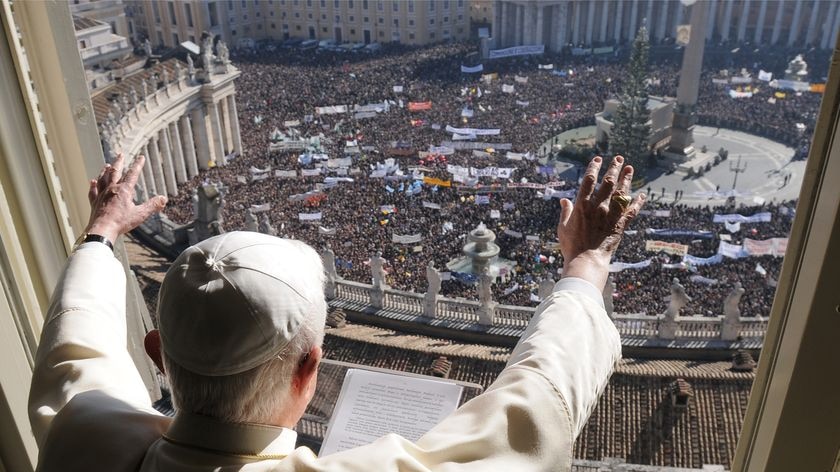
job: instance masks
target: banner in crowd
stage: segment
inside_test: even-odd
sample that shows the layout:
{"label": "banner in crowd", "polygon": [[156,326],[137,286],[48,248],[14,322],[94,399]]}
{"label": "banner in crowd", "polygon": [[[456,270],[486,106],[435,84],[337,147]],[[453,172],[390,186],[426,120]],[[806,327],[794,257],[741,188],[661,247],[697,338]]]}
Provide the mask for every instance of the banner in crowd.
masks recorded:
{"label": "banner in crowd", "polygon": [[461,114],[461,116],[467,118],[472,118],[474,115],[474,110],[466,106],[462,109]]}
{"label": "banner in crowd", "polygon": [[[445,129],[448,133],[463,135],[469,135],[484,136],[499,135],[501,131],[500,129],[493,129],[471,128],[457,128],[447,125]],[[490,145],[491,147],[494,145]]]}
{"label": "banner in crowd", "polygon": [[524,159],[529,160],[533,160],[535,157],[529,153],[516,153],[508,151],[505,156],[508,160],[521,161]]}
{"label": "banner in crowd", "polygon": [[348,113],[348,105],[335,105],[331,106],[317,107],[315,109],[317,114],[322,115],[337,114]]}
{"label": "banner in crowd", "polygon": [[554,64],[538,64],[538,69],[541,70],[550,70],[554,69]]}
{"label": "banner in crowd", "polygon": [[640,269],[648,267],[651,263],[651,259],[647,259],[642,261],[634,263],[614,262],[609,265],[609,272],[613,273],[620,272],[624,270],[633,269]]}
{"label": "banner in crowd", "polygon": [[453,147],[445,146],[438,146],[430,145],[428,152],[432,154],[437,154],[446,156],[454,154],[455,150]]}
{"label": "banner in crowd", "polygon": [[718,281],[717,279],[708,278],[698,275],[693,275],[689,277],[689,280],[695,283],[697,283],[707,285],[715,285],[719,282]]}
{"label": "banner in crowd", "polygon": [[528,77],[524,76],[515,75],[514,78],[515,82],[518,83],[524,84],[528,83]]}
{"label": "banner in crowd", "polygon": [[648,234],[661,237],[688,237],[704,239],[711,239],[715,236],[711,231],[702,231],[678,229],[659,229],[649,228],[644,231]]}
{"label": "banner in crowd", "polygon": [[479,64],[475,66],[466,66],[462,64],[461,67],[461,72],[464,73],[478,73],[484,71],[483,64]]}
{"label": "banner in crowd", "polygon": [[529,106],[530,102],[528,101],[524,101],[516,100],[516,105],[519,106],[525,107]]}
{"label": "banner in crowd", "polygon": [[508,150],[512,149],[512,143],[499,143],[477,142],[465,142],[461,141],[457,142],[451,141],[445,141],[440,144],[443,146],[450,147],[456,150],[471,150],[478,149],[480,150],[493,149],[497,151],[502,150]]}
{"label": "banner in crowd", "polygon": [[302,194],[298,194],[290,195],[288,198],[289,201],[302,201],[307,200],[312,198],[316,198],[323,195],[323,192],[317,190],[313,190]]}
{"label": "banner in crowd", "polygon": [[507,296],[515,292],[520,287],[518,283],[514,283],[514,284],[508,287],[503,291],[503,296]]}
{"label": "banner in crowd", "polygon": [[527,235],[525,239],[528,241],[535,242],[539,242],[540,239],[538,235]]}
{"label": "banner in crowd", "polygon": [[252,205],[250,206],[250,210],[254,213],[259,213],[264,212],[270,210],[272,204],[268,203],[262,203],[264,204],[256,205]]}
{"label": "banner in crowd", "polygon": [[538,191],[538,196],[541,196],[544,200],[548,200],[552,198],[560,199],[565,198],[571,199],[575,197],[576,193],[576,189],[563,190],[557,191],[550,187],[545,187],[544,193],[543,191],[541,195]]}
{"label": "banner in crowd", "polygon": [[246,177],[241,175],[237,175],[236,178],[237,182],[243,184],[247,184],[248,181]]}
{"label": "banner in crowd", "polygon": [[748,255],[753,256],[769,255],[779,257],[783,257],[785,254],[788,241],[788,238],[773,238],[765,240],[755,240],[746,238],[744,241],[743,246],[744,250]]}
{"label": "banner in crowd", "polygon": [[300,126],[301,123],[300,120],[287,120],[289,121],[284,121],[284,125],[286,128],[290,128]]}
{"label": "banner in crowd", "polygon": [[492,157],[492,154],[482,150],[473,150],[472,152],[472,156],[475,157],[484,158],[488,158]]}
{"label": "banner in crowd", "polygon": [[270,175],[267,171],[266,173],[258,174],[252,174],[251,177],[251,182],[259,181],[267,179],[271,176]]}
{"label": "banner in crowd", "polygon": [[408,111],[420,111],[431,110],[432,106],[432,101],[428,101],[424,102],[408,102]]}
{"label": "banner in crowd", "polygon": [[506,210],[506,211],[515,209],[515,203],[509,202],[505,202],[503,205],[503,209]]}
{"label": "banner in crowd", "polygon": [[404,86],[400,85],[394,85],[393,88],[393,92],[396,93],[402,93],[404,90]]}
{"label": "banner in crowd", "polygon": [[359,120],[365,119],[374,118],[377,116],[377,112],[373,111],[368,111],[364,112],[358,112],[353,115],[354,119]]}
{"label": "banner in crowd", "polygon": [[726,85],[729,83],[727,79],[723,79],[713,78],[712,80],[713,84],[720,85]]}
{"label": "banner in crowd", "polygon": [[758,74],[758,80],[767,82],[771,81],[773,76],[772,72],[768,72],[761,69]]}
{"label": "banner in crowd", "polygon": [[690,265],[697,266],[713,265],[721,263],[723,261],[723,257],[720,253],[706,258],[702,258],[686,254],[683,258],[683,262],[684,262]]}
{"label": "banner in crowd", "polygon": [[422,204],[423,208],[426,208],[439,210],[441,209],[441,205],[439,204],[426,201],[423,201]]}
{"label": "banner in crowd", "polygon": [[421,233],[417,233],[409,235],[399,235],[393,232],[392,237],[392,242],[400,244],[414,244],[422,241],[422,237]]}
{"label": "banner in crowd", "polygon": [[744,250],[742,245],[738,245],[729,243],[724,241],[720,241],[718,252],[722,256],[730,258],[742,258],[748,255]]}
{"label": "banner in crowd", "polygon": [[490,213],[490,218],[493,219],[499,219],[501,218],[501,214],[499,210],[491,210]]}
{"label": "banner in crowd", "polygon": [[448,164],[447,167],[447,172],[455,176],[459,176],[463,177],[467,176],[478,177],[510,178],[516,168],[501,168],[493,166],[483,168],[465,167]]}
{"label": "banner in crowd", "polygon": [[324,180],[324,184],[331,185],[333,185],[341,182],[350,183],[354,182],[354,179],[349,177],[326,177]]}
{"label": "banner in crowd", "polygon": [[809,82],[805,82],[786,80],[774,80],[769,83],[770,87],[777,88],[786,90],[801,91],[810,91],[811,87]]}
{"label": "banner in crowd", "polygon": [[642,210],[638,213],[641,215],[657,217],[663,217],[667,218],[671,216],[670,210]]}
{"label": "banner in crowd", "polygon": [[298,217],[300,221],[320,221],[322,217],[322,213],[320,212],[316,212],[318,213],[299,213]]}
{"label": "banner in crowd", "polygon": [[772,218],[772,214],[769,212],[761,212],[750,216],[746,216],[739,214],[714,214],[713,218],[713,222],[716,223],[732,222],[747,223],[770,222]]}
{"label": "banner in crowd", "polygon": [[822,84],[810,84],[809,92],[820,93],[825,93],[826,84],[824,83],[820,83]]}
{"label": "banner in crowd", "polygon": [[731,88],[728,92],[729,96],[734,99],[741,98],[750,98],[754,95],[753,94],[752,92],[747,92],[737,91]]}
{"label": "banner in crowd", "polygon": [[751,77],[739,76],[733,76],[730,80],[730,84],[738,85],[751,84],[753,80],[752,79]]}
{"label": "banner in crowd", "polygon": [[733,222],[728,221],[724,221],[725,227],[728,232],[733,233],[740,231],[741,227],[741,223],[737,221]]}
{"label": "banner in crowd", "polygon": [[301,140],[287,140],[285,141],[273,142],[269,144],[269,152],[290,151],[297,151],[302,150],[306,148],[306,142]]}
{"label": "banner in crowd", "polygon": [[688,250],[688,246],[683,244],[652,240],[647,240],[645,243],[645,250],[652,252],[663,252],[681,256],[685,256]]}
{"label": "banner in crowd", "polygon": [[512,237],[521,239],[523,237],[523,233],[519,232],[510,229],[506,229],[505,228],[504,233],[505,234]]}
{"label": "banner in crowd", "polygon": [[507,184],[507,189],[520,188],[526,188],[530,189],[543,190],[547,188],[552,188],[561,187],[565,185],[565,181],[556,181],[544,184],[540,183],[528,182],[512,182]]}
{"label": "banner in crowd", "polygon": [[475,204],[479,205],[484,204],[488,204],[490,203],[490,199],[489,195],[476,195],[475,198]]}
{"label": "banner in crowd", "polygon": [[322,170],[321,168],[317,168],[315,169],[301,169],[301,176],[305,177],[309,177],[321,175],[322,174]]}
{"label": "banner in crowd", "polygon": [[490,84],[493,80],[497,80],[499,76],[498,77],[498,73],[493,72],[495,73],[486,74],[482,75],[481,80],[486,83]]}
{"label": "banner in crowd", "polygon": [[348,167],[352,165],[352,158],[348,157],[343,158],[334,158],[328,159],[326,165],[330,168],[344,167]]}
{"label": "banner in crowd", "polygon": [[423,177],[423,183],[427,185],[431,185],[445,187],[451,187],[451,180],[443,180],[438,178],[430,177]]}
{"label": "banner in crowd", "polygon": [[320,235],[333,236],[336,234],[336,230],[337,229],[333,228],[332,229],[321,226],[320,225],[318,231]]}
{"label": "banner in crowd", "polygon": [[275,177],[283,179],[288,178],[296,178],[298,173],[294,170],[275,170],[275,174],[274,172]]}
{"label": "banner in crowd", "polygon": [[375,103],[363,105],[355,105],[352,111],[359,112],[374,112],[379,113],[387,111],[390,107],[387,101],[383,101],[382,103]]}
{"label": "banner in crowd", "polygon": [[503,93],[507,93],[510,94],[515,93],[515,86],[513,85],[503,84],[501,90]]}
{"label": "banner in crowd", "polygon": [[453,141],[467,141],[474,140],[478,137],[474,134],[462,134],[454,133],[452,136]]}
{"label": "banner in crowd", "polygon": [[502,49],[490,50],[488,57],[492,59],[525,55],[531,55],[544,54],[545,48],[544,44],[537,45],[531,45],[519,46]]}

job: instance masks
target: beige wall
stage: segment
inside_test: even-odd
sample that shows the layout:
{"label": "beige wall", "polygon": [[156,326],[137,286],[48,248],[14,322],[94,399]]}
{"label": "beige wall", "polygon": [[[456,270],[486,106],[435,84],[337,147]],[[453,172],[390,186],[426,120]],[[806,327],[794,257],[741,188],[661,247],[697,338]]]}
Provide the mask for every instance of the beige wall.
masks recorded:
{"label": "beige wall", "polygon": [[[144,23],[153,44],[175,45],[176,34],[179,41],[200,37],[202,31],[209,31],[235,46],[243,37],[255,40],[270,38],[282,40],[287,37],[298,38],[337,39],[339,35],[342,42],[365,42],[367,31],[371,42],[388,42],[396,40],[408,44],[425,44],[450,39],[466,39],[469,33],[469,0],[259,0],[226,0],[208,1],[190,0],[179,2],[164,1],[158,2],[136,1],[131,3],[143,18],[137,24]],[[187,10],[192,14],[191,26]]]}

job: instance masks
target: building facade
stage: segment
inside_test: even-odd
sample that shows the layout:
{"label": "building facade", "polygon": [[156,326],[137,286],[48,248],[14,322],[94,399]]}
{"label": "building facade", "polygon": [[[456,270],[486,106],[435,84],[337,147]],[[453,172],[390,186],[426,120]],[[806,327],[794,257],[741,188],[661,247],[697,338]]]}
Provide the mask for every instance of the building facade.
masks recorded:
{"label": "building facade", "polygon": [[[675,38],[677,26],[688,23],[688,7],[676,0],[495,0],[494,25],[495,48],[544,43],[548,50],[557,51],[567,46],[607,46],[631,41],[642,22],[646,22],[652,42]],[[816,47],[824,49],[834,47],[840,27],[840,2],[817,0],[699,0],[708,6],[707,39],[716,42],[732,42],[795,47]]]}
{"label": "building facade", "polygon": [[70,4],[70,10],[72,15],[102,22],[108,24],[112,33],[119,36],[128,37],[132,33],[129,29],[126,13],[126,6],[122,0],[73,0]]}
{"label": "building facade", "polygon": [[174,2],[152,2],[139,0],[129,2],[129,18],[136,36],[145,35],[155,45],[174,46],[183,41],[200,39],[202,31],[207,31],[234,46],[248,46],[261,39],[282,40],[292,38],[331,40],[338,42],[379,43],[395,42],[417,45],[467,38],[469,34],[470,14],[467,0],[221,0],[213,1],[193,0]]}

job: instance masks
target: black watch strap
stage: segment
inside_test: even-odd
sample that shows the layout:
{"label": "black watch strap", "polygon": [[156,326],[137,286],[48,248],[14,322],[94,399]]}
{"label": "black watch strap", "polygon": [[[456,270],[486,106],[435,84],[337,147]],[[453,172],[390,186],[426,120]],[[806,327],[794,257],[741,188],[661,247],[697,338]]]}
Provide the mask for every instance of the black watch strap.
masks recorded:
{"label": "black watch strap", "polygon": [[104,236],[96,234],[86,234],[82,240],[79,244],[90,242],[98,242],[103,244],[113,251],[114,249],[113,243],[107,238]]}

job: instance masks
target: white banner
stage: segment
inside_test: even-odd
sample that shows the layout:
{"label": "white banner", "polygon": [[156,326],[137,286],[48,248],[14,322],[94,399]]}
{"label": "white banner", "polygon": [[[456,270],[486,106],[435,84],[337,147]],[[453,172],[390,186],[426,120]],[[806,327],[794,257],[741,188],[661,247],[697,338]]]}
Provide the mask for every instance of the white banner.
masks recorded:
{"label": "white banner", "polygon": [[754,95],[753,94],[752,92],[739,92],[731,88],[728,92],[730,97],[734,99],[741,98],[750,98]]}
{"label": "white banner", "polygon": [[298,217],[300,221],[320,221],[322,217],[322,213],[320,212],[316,212],[318,213],[299,213]]}
{"label": "white banner", "polygon": [[512,143],[499,143],[477,142],[462,142],[444,141],[440,145],[451,147],[456,150],[465,150],[480,149],[482,150],[491,148],[497,151],[502,150],[512,150]]}
{"label": "white banner", "polygon": [[499,129],[486,129],[464,128],[457,128],[447,125],[445,129],[449,133],[464,135],[486,136],[491,135],[499,135],[501,130]]}
{"label": "white banner", "polygon": [[793,81],[789,80],[774,80],[769,83],[770,87],[798,91],[810,91],[810,83],[806,82]]}
{"label": "white banner", "polygon": [[503,93],[507,93],[510,94],[515,93],[515,86],[513,85],[503,84],[501,90]]}
{"label": "white banner", "polygon": [[440,210],[442,205],[434,203],[426,201],[422,201],[422,207],[425,208]]}
{"label": "white banner", "polygon": [[543,54],[545,50],[544,44],[537,45],[531,45],[519,46],[502,49],[490,50],[488,57],[492,59],[524,55],[530,55]]}
{"label": "white banner", "polygon": [[499,219],[501,218],[501,214],[499,210],[491,210],[490,213],[490,218],[493,219]]}
{"label": "white banner", "polygon": [[467,107],[464,107],[461,112],[461,117],[472,118],[474,115],[474,110]]}
{"label": "white banner", "polygon": [[524,84],[528,83],[528,77],[516,75],[515,76],[514,78],[516,83],[519,83]]}
{"label": "white banner", "polygon": [[363,112],[358,112],[353,115],[354,119],[358,120],[365,119],[374,118],[377,116],[377,112],[373,111],[367,111]]}
{"label": "white banner", "polygon": [[454,148],[447,146],[437,146],[429,145],[429,153],[436,154],[444,155],[446,156],[454,154],[455,150]]}
{"label": "white banner", "polygon": [[475,204],[479,205],[480,204],[488,204],[490,203],[490,199],[489,195],[476,195],[475,198]]}
{"label": "white banner", "polygon": [[363,105],[358,105],[354,106],[353,111],[356,112],[373,112],[380,113],[389,110],[389,104],[384,101],[381,103],[375,103]]}
{"label": "white banner", "polygon": [[270,177],[270,174],[266,172],[267,173],[257,174],[252,174],[251,178],[251,182],[259,181],[267,179]]}
{"label": "white banner", "polygon": [[348,105],[335,105],[331,106],[317,107],[315,109],[317,114],[322,115],[348,113]]}
{"label": "white banner", "polygon": [[718,254],[730,258],[742,258],[747,256],[744,250],[742,245],[737,245],[725,242],[726,241],[721,241],[718,250]]}
{"label": "white banner", "polygon": [[719,281],[716,279],[707,278],[699,275],[693,275],[689,277],[689,280],[695,283],[697,283],[707,285],[716,285]]}
{"label": "white banner", "polygon": [[392,242],[400,244],[414,244],[422,241],[422,235],[419,233],[408,235],[399,235],[393,232],[392,237]]}
{"label": "white banner", "polygon": [[523,233],[511,230],[512,229],[505,229],[503,234],[516,238],[521,238],[523,237]]}
{"label": "white banner", "polygon": [[772,80],[773,75],[771,72],[767,72],[763,70],[760,70],[758,74],[758,80],[768,82]]}
{"label": "white banner", "polygon": [[455,141],[467,141],[476,139],[478,137],[474,134],[462,134],[454,133],[452,136],[452,140]]}
{"label": "white banner", "polygon": [[397,85],[393,86],[393,92],[396,93],[401,93],[404,91],[404,87],[401,85]]}
{"label": "white banner", "polygon": [[298,173],[294,170],[276,170],[274,174],[276,176],[275,177],[283,179],[288,178],[296,178]]}
{"label": "white banner", "polygon": [[751,84],[752,82],[752,78],[748,77],[740,76],[733,76],[730,80],[731,84],[739,85],[744,84]]}
{"label": "white banner", "polygon": [[527,241],[537,242],[540,240],[539,236],[535,235],[527,235],[526,238]]}
{"label": "white banner", "polygon": [[516,100],[516,105],[519,106],[525,107],[529,106],[530,102],[528,101],[524,101]]}
{"label": "white banner", "polygon": [[633,269],[640,269],[648,267],[651,263],[651,259],[647,259],[642,261],[634,263],[614,262],[609,265],[609,272],[613,273],[620,272],[624,270]]}
{"label": "white banner", "polygon": [[473,66],[469,66],[461,65],[461,72],[464,73],[478,73],[484,71],[483,64],[478,64],[480,65]]}
{"label": "white banner", "polygon": [[295,127],[300,126],[301,123],[300,120],[287,120],[289,121],[284,121],[284,126],[287,128]]}
{"label": "white banner", "polygon": [[538,64],[538,69],[541,70],[550,70],[554,69],[554,64]]}
{"label": "white banner", "polygon": [[333,228],[332,229],[321,226],[319,226],[319,234],[321,235],[332,236],[336,234],[336,230],[337,229]]}
{"label": "white banner", "polygon": [[714,214],[713,219],[713,223],[723,223],[727,221],[732,222],[749,223],[770,222],[772,218],[772,214],[769,212],[763,212],[748,216],[744,216],[740,214]]}
{"label": "white banner", "polygon": [[308,177],[317,176],[322,174],[322,169],[318,168],[316,169],[301,169],[301,175],[304,177]]}
{"label": "white banner", "polygon": [[264,212],[270,210],[272,204],[268,203],[263,203],[265,204],[256,205],[252,205],[251,204],[250,209],[253,213],[257,213]]}
{"label": "white banner", "polygon": [[242,176],[240,175],[236,177],[237,182],[242,184],[246,184],[247,182],[247,178],[244,176]]}
{"label": "white banner", "polygon": [[741,230],[741,223],[737,221],[733,222],[727,221],[724,222],[726,230],[731,233],[735,233]]}

